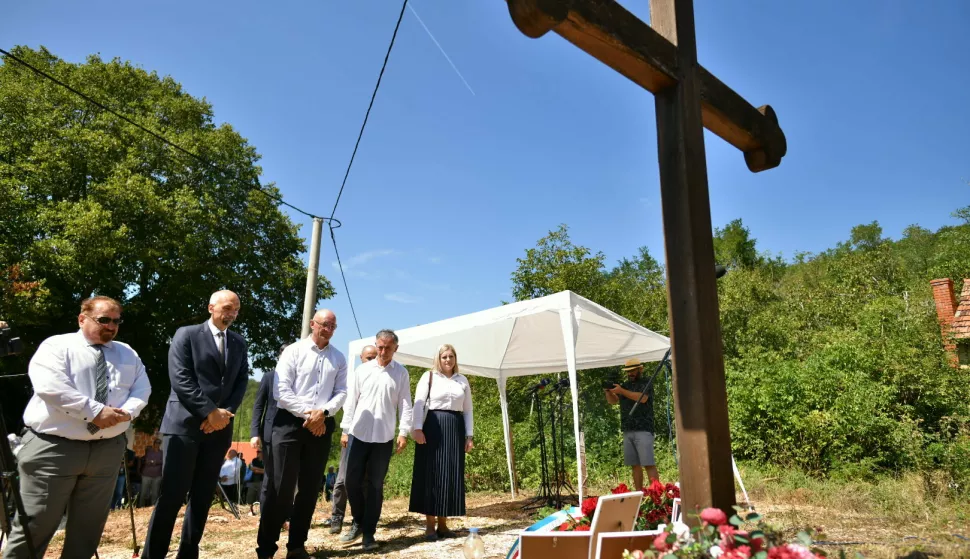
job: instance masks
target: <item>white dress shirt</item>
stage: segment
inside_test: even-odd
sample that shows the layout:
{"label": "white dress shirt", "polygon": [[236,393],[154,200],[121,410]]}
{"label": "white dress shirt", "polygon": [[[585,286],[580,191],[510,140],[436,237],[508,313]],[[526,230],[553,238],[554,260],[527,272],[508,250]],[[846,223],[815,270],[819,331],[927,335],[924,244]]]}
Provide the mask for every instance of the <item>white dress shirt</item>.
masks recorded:
{"label": "white dress shirt", "polygon": [[386,366],[381,366],[376,358],[357,367],[348,386],[348,394],[341,427],[345,432],[364,442],[373,443],[384,443],[393,440],[395,418],[399,414],[399,435],[406,437],[411,430],[412,416],[412,408],[410,394],[410,377],[405,367],[393,360]]}
{"label": "white dress shirt", "polygon": [[[416,388],[413,411],[414,415],[413,430],[423,429],[424,422],[427,410],[442,410],[463,412],[466,436],[471,437],[473,433],[473,411],[470,385],[467,379],[459,373],[453,374],[451,378],[438,371],[427,371],[421,377]],[[429,377],[434,373],[434,379],[431,383],[431,394],[429,399]]]}
{"label": "white dress shirt", "polygon": [[[228,363],[229,350],[228,345],[228,334],[227,330],[220,330],[214,323],[211,318],[207,322],[208,327],[213,337],[216,349],[220,349],[220,342],[224,350],[224,355],[225,363]],[[221,343],[219,333],[222,332],[222,338]]]}
{"label": "white dress shirt", "polygon": [[95,401],[97,383],[96,372],[97,348],[92,347],[80,330],[74,333],[54,336],[43,341],[30,361],[28,372],[34,391],[23,415],[25,425],[37,432],[78,440],[95,440],[112,438],[125,432],[131,422],[125,421],[91,434],[86,427],[101,411],[105,405],[123,409],[134,419],[146,405],[152,389],[143,364],[136,352],[124,342],[112,341],[102,346],[108,377],[108,391],[105,404]]}
{"label": "white dress shirt", "polygon": [[312,337],[308,336],[286,348],[280,358],[276,370],[277,376],[273,396],[277,400],[279,408],[287,410],[295,416],[303,419],[312,410],[326,410],[331,418],[340,409],[347,397],[347,363],[344,355],[331,344],[318,348]]}
{"label": "white dress shirt", "polygon": [[[227,485],[237,484],[237,478],[241,464],[238,458],[231,459],[227,458],[221,467],[220,472],[220,482]],[[227,478],[227,481],[222,481],[222,478]]]}

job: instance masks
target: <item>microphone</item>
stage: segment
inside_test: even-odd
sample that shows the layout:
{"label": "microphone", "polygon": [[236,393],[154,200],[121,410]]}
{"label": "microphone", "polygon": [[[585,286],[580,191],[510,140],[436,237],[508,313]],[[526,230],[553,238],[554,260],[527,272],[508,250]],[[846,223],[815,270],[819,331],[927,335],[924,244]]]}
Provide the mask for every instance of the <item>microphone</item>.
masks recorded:
{"label": "microphone", "polygon": [[552,382],[547,378],[542,378],[540,382],[526,390],[527,392],[534,393],[544,389],[548,385]]}
{"label": "microphone", "polygon": [[568,388],[570,384],[569,382],[569,378],[567,377],[559,380],[555,385],[554,389],[559,389]]}
{"label": "microphone", "polygon": [[717,280],[725,275],[726,275],[727,271],[728,271],[726,267],[718,264],[719,265],[715,265],[715,276]]}

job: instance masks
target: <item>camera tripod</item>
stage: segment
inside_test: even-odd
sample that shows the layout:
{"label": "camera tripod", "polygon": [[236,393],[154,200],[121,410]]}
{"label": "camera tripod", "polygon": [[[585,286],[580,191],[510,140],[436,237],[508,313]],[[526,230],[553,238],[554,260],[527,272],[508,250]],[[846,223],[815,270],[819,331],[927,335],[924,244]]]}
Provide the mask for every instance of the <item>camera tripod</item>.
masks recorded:
{"label": "camera tripod", "polygon": [[17,520],[21,523],[26,541],[29,556],[33,559],[38,558],[29,526],[29,522],[19,490],[19,477],[14,456],[9,444],[8,433],[3,416],[2,409],[0,409],[0,471],[2,490],[0,494],[0,507],[2,514],[0,521],[0,544],[5,537],[9,540],[15,513]]}

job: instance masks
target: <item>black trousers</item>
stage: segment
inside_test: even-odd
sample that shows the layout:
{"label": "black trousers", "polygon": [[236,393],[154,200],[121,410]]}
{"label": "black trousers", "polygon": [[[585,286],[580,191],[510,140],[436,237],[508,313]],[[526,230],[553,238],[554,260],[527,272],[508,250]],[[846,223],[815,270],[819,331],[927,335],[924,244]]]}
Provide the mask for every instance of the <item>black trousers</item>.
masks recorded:
{"label": "black trousers", "polygon": [[302,426],[303,420],[281,409],[275,418],[271,453],[273,462],[271,488],[267,488],[265,501],[262,505],[257,541],[257,553],[262,556],[271,556],[277,552],[279,535],[284,522],[289,517],[290,521],[287,551],[302,549],[305,544],[323,479],[335,424],[333,418],[327,418],[325,435],[318,437]]}
{"label": "black trousers", "polygon": [[232,422],[220,431],[197,437],[163,434],[163,470],[158,499],[152,514],[142,556],[146,559],[163,559],[168,552],[177,515],[188,493],[189,500],[183,521],[181,538],[176,559],[196,559],[199,554],[199,549],[213,495],[219,480],[220,469],[231,443]]}
{"label": "black trousers", "polygon": [[394,440],[383,443],[370,443],[359,440],[351,435],[349,439],[346,481],[346,488],[353,518],[359,524],[362,534],[371,536],[375,534],[383,503],[383,488],[394,446]]}

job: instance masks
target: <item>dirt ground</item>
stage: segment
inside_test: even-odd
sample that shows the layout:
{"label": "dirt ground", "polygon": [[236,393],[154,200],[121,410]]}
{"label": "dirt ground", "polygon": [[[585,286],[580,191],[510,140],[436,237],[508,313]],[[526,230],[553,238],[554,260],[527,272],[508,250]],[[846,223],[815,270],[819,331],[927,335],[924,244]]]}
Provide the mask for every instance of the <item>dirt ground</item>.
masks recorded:
{"label": "dirt ground", "polygon": [[[377,557],[419,559],[430,558],[461,558],[463,538],[470,526],[480,528],[489,558],[503,558],[521,530],[532,523],[531,512],[522,510],[527,500],[511,501],[507,494],[474,493],[467,496],[468,517],[454,520],[450,525],[461,535],[458,539],[423,542],[423,518],[407,512],[407,498],[396,498],[385,503],[377,535],[381,546],[375,553],[363,553],[359,543],[349,548],[340,548],[337,538],[319,523],[329,516],[329,504],[320,502],[316,510],[314,528],[310,531],[307,549],[317,557]],[[850,545],[826,545],[822,547],[830,557],[838,557],[843,546],[850,558],[859,550],[867,557],[970,557],[970,526],[958,520],[940,522],[917,518],[905,526],[894,525],[884,519],[845,511],[827,510],[796,503],[769,503],[761,501],[757,508],[775,524],[798,529],[809,527],[822,528],[827,541]],[[231,557],[237,559],[254,556],[258,518],[247,514],[237,520],[226,511],[214,505],[201,546],[201,558]],[[107,559],[127,559],[132,557],[132,537],[128,511],[111,513],[99,549],[99,557]],[[143,544],[151,508],[136,510],[135,521],[139,545]],[[48,551],[47,557],[58,557],[64,534],[57,534]],[[177,523],[170,557],[174,557],[181,525],[181,516]],[[285,545],[286,533],[281,535],[281,548]],[[924,555],[910,555],[914,550]],[[282,550],[276,557],[284,557]]]}
{"label": "dirt ground", "polygon": [[[430,542],[423,541],[424,517],[407,512],[407,498],[398,498],[385,502],[376,537],[381,546],[376,552],[364,553],[359,543],[346,549],[338,545],[338,536],[329,534],[329,529],[320,523],[329,516],[329,503],[319,503],[306,547],[316,557],[375,557],[420,559],[427,558],[462,557],[462,543],[468,527],[478,527],[485,543],[488,557],[503,558],[521,530],[531,524],[530,514],[520,509],[526,501],[512,502],[507,494],[468,494],[466,502],[467,516],[450,522],[449,526],[460,534],[460,538]],[[238,521],[229,512],[214,504],[210,512],[205,534],[200,547],[200,558],[231,557],[235,559],[254,557],[258,518],[248,515],[248,506]],[[133,557],[130,514],[126,511],[111,512],[101,542],[98,555],[103,559],[127,559]],[[151,512],[151,508],[142,508],[135,511],[135,523],[139,547],[143,544]],[[61,532],[52,542],[46,557],[57,557],[64,538]],[[175,556],[182,518],[181,513],[176,525],[169,557]],[[286,536],[284,532],[281,536],[281,549],[275,557],[284,558]]]}

